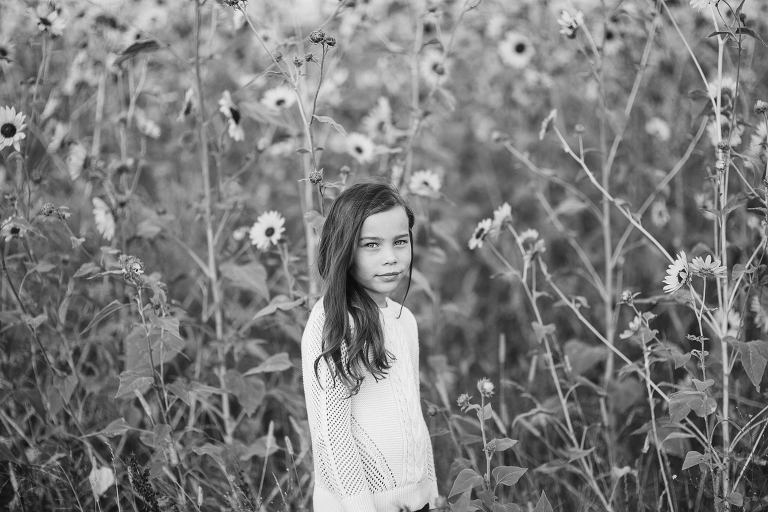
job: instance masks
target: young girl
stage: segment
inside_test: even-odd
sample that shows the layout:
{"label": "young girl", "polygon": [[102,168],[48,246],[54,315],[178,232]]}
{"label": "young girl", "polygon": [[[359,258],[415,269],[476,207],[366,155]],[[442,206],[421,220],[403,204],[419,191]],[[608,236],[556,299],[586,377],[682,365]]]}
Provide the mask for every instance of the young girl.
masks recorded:
{"label": "young girl", "polygon": [[418,331],[413,313],[388,298],[404,278],[411,279],[413,211],[390,183],[367,182],[353,185],[339,194],[331,206],[322,231],[316,265],[324,285],[324,295],[312,309],[302,340],[302,371],[314,459],[315,479],[313,501],[315,512],[369,512],[426,511],[434,507],[438,495],[431,442],[420,404]]}

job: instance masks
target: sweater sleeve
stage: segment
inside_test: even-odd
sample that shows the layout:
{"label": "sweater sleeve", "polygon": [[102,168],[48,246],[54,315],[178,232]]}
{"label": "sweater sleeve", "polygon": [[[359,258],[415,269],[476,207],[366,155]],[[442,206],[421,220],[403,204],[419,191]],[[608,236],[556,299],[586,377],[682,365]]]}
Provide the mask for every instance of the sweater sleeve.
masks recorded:
{"label": "sweater sleeve", "polygon": [[[373,497],[366,479],[364,468],[358,448],[352,434],[352,422],[351,399],[347,397],[348,391],[337,376],[334,384],[332,376],[335,369],[330,369],[324,359],[320,359],[318,366],[319,383],[315,375],[314,362],[322,351],[322,335],[325,317],[321,302],[312,311],[302,339],[302,371],[304,375],[305,395],[307,402],[312,402],[312,407],[308,407],[310,428],[315,434],[314,456],[318,459],[316,478],[320,478],[325,487],[336,495],[345,512],[375,512]],[[342,345],[342,355],[346,359],[346,349]]]}

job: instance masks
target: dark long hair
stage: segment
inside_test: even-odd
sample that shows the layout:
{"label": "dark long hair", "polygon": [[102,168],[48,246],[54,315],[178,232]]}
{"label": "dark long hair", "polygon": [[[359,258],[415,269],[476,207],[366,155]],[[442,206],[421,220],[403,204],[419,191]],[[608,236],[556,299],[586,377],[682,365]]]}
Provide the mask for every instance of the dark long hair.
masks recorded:
{"label": "dark long hair", "polygon": [[[410,287],[413,258],[413,241],[412,230],[415,218],[412,209],[390,181],[381,180],[356,183],[341,192],[331,205],[323,227],[318,250],[317,268],[323,283],[325,321],[323,330],[322,351],[314,363],[315,374],[318,379],[319,360],[323,357],[332,370],[334,386],[337,374],[349,391],[349,397],[359,392],[366,370],[377,380],[384,377],[391,366],[391,354],[384,347],[384,338],[379,318],[379,309],[376,303],[351,275],[354,254],[362,226],[368,216],[398,207],[403,207],[408,218],[411,259],[406,296]],[[346,347],[347,358],[342,357],[342,346]],[[350,314],[354,323],[350,326]]]}

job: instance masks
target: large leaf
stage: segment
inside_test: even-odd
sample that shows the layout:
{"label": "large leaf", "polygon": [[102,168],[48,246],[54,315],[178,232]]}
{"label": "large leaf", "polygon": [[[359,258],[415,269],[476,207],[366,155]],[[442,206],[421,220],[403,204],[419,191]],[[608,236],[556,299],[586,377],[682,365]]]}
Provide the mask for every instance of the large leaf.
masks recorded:
{"label": "large leaf", "polygon": [[126,370],[120,374],[120,383],[115,398],[120,398],[133,393],[136,390],[142,393],[146,391],[153,381],[152,374],[152,370],[147,367],[143,367],[137,370]]}
{"label": "large leaf", "polygon": [[128,306],[130,304],[121,304],[118,300],[114,300],[106,306],[96,314],[88,325],[80,334],[80,337],[87,332],[100,322],[116,311],[123,308]]}
{"label": "large leaf", "polygon": [[500,439],[493,439],[488,443],[494,445],[494,450],[498,452],[506,450],[516,445],[518,441],[507,438]]}
{"label": "large leaf", "polygon": [[103,429],[88,435],[90,436],[99,435],[104,435],[108,437],[111,437],[122,434],[132,429],[131,425],[128,425],[124,418],[120,418],[115,420],[110,423]]}
{"label": "large leaf", "polygon": [[588,372],[598,364],[605,360],[608,354],[608,348],[601,344],[597,345],[589,344],[577,339],[571,339],[565,343],[564,349],[565,353],[569,360],[573,370],[576,375],[582,375]]}
{"label": "large leaf", "polygon": [[683,463],[682,470],[685,470],[689,468],[698,464],[703,463],[709,462],[711,458],[710,454],[702,454],[696,451],[691,451],[686,454],[685,459]]}
{"label": "large leaf", "polygon": [[304,302],[303,298],[291,300],[284,295],[276,295],[269,304],[254,315],[253,320],[273,314],[278,310],[287,311],[292,309],[300,305]]}
{"label": "large leaf", "polygon": [[760,385],[768,360],[768,342],[760,340],[756,340],[745,343],[739,342],[738,346],[741,357],[741,361],[744,368],[751,381],[758,391],[760,390]]}
{"label": "large leaf", "polygon": [[229,369],[225,375],[224,379],[227,390],[231,392],[238,400],[243,409],[248,416],[252,415],[263,401],[266,394],[266,387],[263,381],[259,379],[252,379],[246,380],[240,373],[233,369]]}
{"label": "large leaf", "polygon": [[293,367],[288,354],[284,352],[281,352],[270,357],[259,365],[243,373],[243,377],[260,373],[280,371]]}
{"label": "large leaf", "polygon": [[253,292],[268,301],[270,300],[270,294],[267,283],[267,272],[263,265],[255,261],[242,265],[231,261],[220,264],[220,269],[222,276],[228,280],[233,287]]}
{"label": "large leaf", "polygon": [[498,466],[492,470],[492,476],[497,485],[506,485],[511,486],[517,483],[520,478],[524,475],[528,468],[515,467],[513,466]]}
{"label": "large leaf", "polygon": [[346,138],[347,134],[344,128],[330,117],[328,116],[322,116],[314,115],[313,117],[318,121],[322,123],[328,124],[334,128],[338,132]]}
{"label": "large leaf", "polygon": [[552,506],[546,496],[545,492],[543,490],[540,498],[533,512],[553,512]]}
{"label": "large leaf", "polygon": [[456,495],[461,494],[481,484],[483,481],[482,477],[476,473],[472,468],[468,468],[461,471],[457,477],[448,496],[450,498]]}

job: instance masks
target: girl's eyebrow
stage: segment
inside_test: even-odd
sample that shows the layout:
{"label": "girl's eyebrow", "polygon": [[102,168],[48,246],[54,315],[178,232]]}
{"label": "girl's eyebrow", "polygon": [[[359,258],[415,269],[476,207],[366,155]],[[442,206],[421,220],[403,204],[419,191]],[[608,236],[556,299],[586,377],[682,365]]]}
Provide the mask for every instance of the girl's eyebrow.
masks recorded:
{"label": "girl's eyebrow", "polygon": [[[372,236],[366,236],[358,238],[360,241],[365,240],[370,240],[379,241],[384,240],[380,237]],[[406,238],[409,236],[406,232],[405,234],[401,234],[394,237],[395,239]]]}

